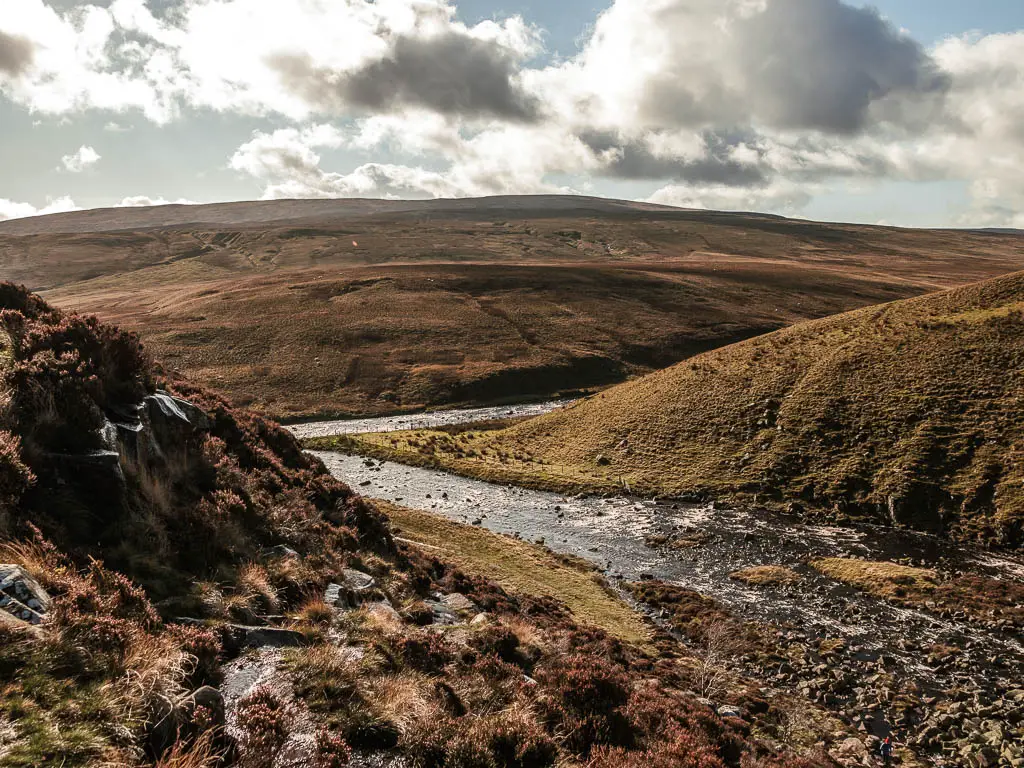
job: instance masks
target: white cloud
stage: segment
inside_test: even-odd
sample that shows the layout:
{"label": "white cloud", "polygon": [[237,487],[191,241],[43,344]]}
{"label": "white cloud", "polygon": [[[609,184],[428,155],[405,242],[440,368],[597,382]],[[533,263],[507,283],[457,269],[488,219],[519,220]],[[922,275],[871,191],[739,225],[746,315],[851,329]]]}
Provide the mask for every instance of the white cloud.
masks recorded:
{"label": "white cloud", "polygon": [[[348,0],[344,2],[259,0],[178,0],[171,11],[156,17],[145,0],[117,0],[61,12],[42,0],[0,0],[0,93],[35,112],[68,115],[87,110],[138,113],[156,124],[187,117],[196,109],[269,117],[291,126],[255,134],[230,158],[230,168],[260,181],[266,196],[457,195],[552,191],[555,176],[644,180],[662,185],[657,195],[686,204],[799,210],[808,197],[839,179],[959,180],[972,191],[971,221],[1007,225],[1020,221],[1024,192],[1024,33],[949,38],[928,51],[873,11],[836,0],[616,0],[598,17],[578,56],[546,66],[534,64],[542,34],[516,16],[469,26],[458,19],[455,0]],[[390,151],[391,159],[342,169],[323,167],[321,150],[343,148],[363,152]],[[88,167],[85,157],[69,156],[68,171]],[[119,131],[129,121],[118,117],[106,130]]]}
{"label": "white cloud", "polygon": [[654,193],[647,202],[690,208],[735,211],[765,211],[789,214],[797,213],[811,203],[813,188],[807,185],[781,181],[765,187],[691,186],[667,185]]}
{"label": "white cloud", "polygon": [[72,211],[80,209],[70,197],[64,196],[51,201],[45,207],[39,208],[27,203],[22,203],[0,198],[0,221],[33,216]]}
{"label": "white cloud", "polygon": [[167,205],[192,205],[196,204],[194,201],[183,199],[172,201],[167,200],[161,197],[153,198],[142,195],[137,196],[131,196],[123,198],[119,203],[116,203],[114,207],[147,207]]}
{"label": "white cloud", "polygon": [[82,145],[75,153],[63,156],[62,161],[62,166],[65,171],[72,173],[79,173],[93,166],[102,158],[92,147]]}

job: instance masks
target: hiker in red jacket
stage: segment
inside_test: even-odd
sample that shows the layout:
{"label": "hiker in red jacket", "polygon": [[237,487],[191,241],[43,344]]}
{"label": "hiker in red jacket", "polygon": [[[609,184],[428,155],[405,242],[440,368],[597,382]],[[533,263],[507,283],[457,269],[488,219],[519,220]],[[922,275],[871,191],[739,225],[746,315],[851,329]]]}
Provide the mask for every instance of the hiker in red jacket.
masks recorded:
{"label": "hiker in red jacket", "polygon": [[890,766],[891,764],[893,748],[891,737],[887,736],[880,746],[880,752],[885,766]]}

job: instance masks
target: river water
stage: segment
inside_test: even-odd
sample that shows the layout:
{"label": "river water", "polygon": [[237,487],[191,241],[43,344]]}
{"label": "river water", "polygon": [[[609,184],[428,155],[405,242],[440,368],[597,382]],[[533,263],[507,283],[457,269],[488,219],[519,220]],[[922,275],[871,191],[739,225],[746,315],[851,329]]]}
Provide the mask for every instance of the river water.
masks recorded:
{"label": "river water", "polygon": [[[916,565],[1020,580],[1024,563],[1013,558],[971,551],[922,534],[871,528],[850,529],[810,525],[772,513],[629,498],[571,497],[476,481],[439,471],[327,452],[317,454],[334,474],[365,496],[433,512],[453,520],[544,543],[554,551],[581,556],[597,564],[612,581],[654,578],[698,591],[719,601],[737,616],[766,625],[809,645],[825,638],[846,640],[851,668],[858,675],[884,662],[899,682],[935,694],[954,686],[972,691],[984,701],[995,699],[1024,680],[1024,647],[1019,633],[984,628],[975,624],[893,606],[819,575],[805,563],[817,557],[850,557],[884,560],[910,556]],[[767,589],[747,586],[728,577],[730,573],[755,565],[787,565],[803,577],[797,585]],[[958,664],[940,668],[928,662],[928,649],[946,644],[963,650]],[[701,545],[683,549],[648,546],[651,536],[701,537]],[[360,422],[360,431],[391,425],[368,420]],[[447,412],[445,423],[457,423],[461,412]]]}
{"label": "river water", "polygon": [[440,427],[484,421],[539,416],[570,404],[572,400],[557,400],[537,403],[446,410],[372,418],[314,422],[290,425],[285,427],[301,439],[373,432],[386,432]]}

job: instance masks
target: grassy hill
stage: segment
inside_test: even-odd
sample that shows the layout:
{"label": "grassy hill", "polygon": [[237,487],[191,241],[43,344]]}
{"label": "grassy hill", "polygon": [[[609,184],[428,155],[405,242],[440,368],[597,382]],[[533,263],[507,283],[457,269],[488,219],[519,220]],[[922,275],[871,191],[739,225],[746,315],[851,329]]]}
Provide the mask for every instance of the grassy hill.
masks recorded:
{"label": "grassy hill", "polygon": [[807,222],[750,214],[727,214],[590,198],[528,196],[448,201],[281,201],[78,212],[0,224],[0,277],[25,283],[61,307],[97,313],[102,319],[136,329],[160,360],[256,409],[280,417],[378,413],[451,403],[481,403],[604,386],[672,364],[690,355],[809,319],[963,284],[1024,268],[1023,238],[999,233],[914,230]]}
{"label": "grassy hill", "polygon": [[587,399],[574,406],[502,431],[459,435],[419,434],[359,438],[369,450],[449,466],[463,472],[554,487],[602,490],[628,487],[648,493],[735,496],[855,516],[1016,547],[1024,544],[1024,298],[1024,274],[1017,273],[962,288],[810,322],[710,352]]}

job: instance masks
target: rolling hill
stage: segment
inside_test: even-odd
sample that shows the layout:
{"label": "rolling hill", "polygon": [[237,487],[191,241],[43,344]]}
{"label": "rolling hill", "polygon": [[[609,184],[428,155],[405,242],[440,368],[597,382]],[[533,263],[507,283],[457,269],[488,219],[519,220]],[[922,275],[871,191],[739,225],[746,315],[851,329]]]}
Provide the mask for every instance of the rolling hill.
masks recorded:
{"label": "rolling hill", "polygon": [[44,291],[51,302],[138,330],[149,348],[166,365],[215,386],[240,403],[283,418],[391,412],[450,403],[497,402],[605,386],[675,363],[692,355],[812,318],[955,286],[1024,268],[1023,238],[997,233],[916,230],[816,223],[752,214],[723,214],[592,198],[529,196],[441,201],[282,201],[76,212],[0,224],[0,276]]}
{"label": "rolling hill", "polygon": [[365,444],[372,450],[447,466],[466,473],[555,487],[600,491],[628,486],[649,494],[735,497],[788,504],[793,512],[826,511],[845,519],[857,517],[1018,548],[1024,539],[1024,272],[961,288],[809,322],[716,350],[606,391],[570,407],[499,432],[370,437]]}

